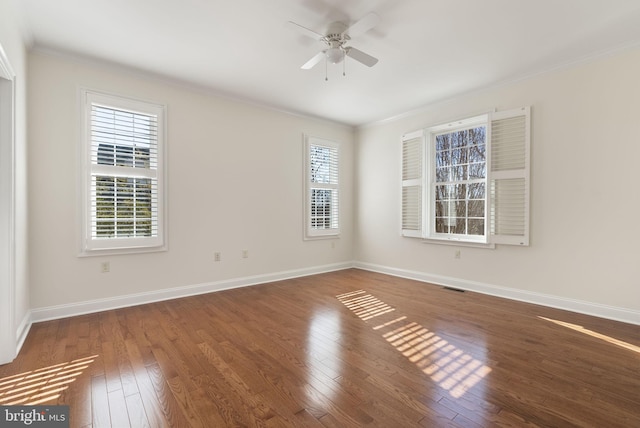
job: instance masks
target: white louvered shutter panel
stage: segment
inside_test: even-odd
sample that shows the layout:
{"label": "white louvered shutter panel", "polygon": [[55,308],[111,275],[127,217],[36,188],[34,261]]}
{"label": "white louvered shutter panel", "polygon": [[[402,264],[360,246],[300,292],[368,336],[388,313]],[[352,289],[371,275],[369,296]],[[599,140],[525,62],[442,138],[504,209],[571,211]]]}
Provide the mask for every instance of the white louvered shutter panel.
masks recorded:
{"label": "white louvered shutter panel", "polygon": [[404,135],[402,141],[402,235],[409,237],[423,237],[423,186],[424,154],[424,131],[417,131],[412,133]]}
{"label": "white louvered shutter panel", "polygon": [[489,242],[497,244],[529,245],[529,194],[530,158],[530,107],[524,107],[518,109],[490,114],[490,120],[489,181],[490,233]]}

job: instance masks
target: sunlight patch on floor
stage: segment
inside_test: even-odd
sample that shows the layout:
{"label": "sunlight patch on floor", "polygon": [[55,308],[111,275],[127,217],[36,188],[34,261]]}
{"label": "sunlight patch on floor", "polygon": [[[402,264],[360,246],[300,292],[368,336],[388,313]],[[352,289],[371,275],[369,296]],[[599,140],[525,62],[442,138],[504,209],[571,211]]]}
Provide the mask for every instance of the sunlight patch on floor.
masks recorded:
{"label": "sunlight patch on floor", "polygon": [[538,318],[573,330],[607,342],[612,344],[635,352],[640,354],[640,347],[608,336],[585,328],[582,326],[561,321],[540,316]]}
{"label": "sunlight patch on floor", "polygon": [[36,370],[10,376],[0,379],[0,405],[35,405],[57,399],[70,383],[74,382],[77,378],[98,356],[94,355],[92,356],[46,367]]}
{"label": "sunlight patch on floor", "polygon": [[359,317],[366,321],[375,317],[394,311],[395,309],[371,295],[362,290],[337,296],[339,300]]}
{"label": "sunlight patch on floor", "polygon": [[490,368],[433,332],[414,322],[410,322],[384,334],[383,337],[407,358],[455,398],[459,398],[491,372]]}
{"label": "sunlight patch on floor", "polygon": [[[468,354],[418,323],[408,321],[406,316],[401,316],[373,327],[377,331],[383,331],[382,337],[404,356],[441,387],[448,391],[452,397],[459,398],[478,383],[491,372],[490,368],[477,359]],[[394,311],[394,308],[363,290],[337,295],[337,299],[364,321]]]}

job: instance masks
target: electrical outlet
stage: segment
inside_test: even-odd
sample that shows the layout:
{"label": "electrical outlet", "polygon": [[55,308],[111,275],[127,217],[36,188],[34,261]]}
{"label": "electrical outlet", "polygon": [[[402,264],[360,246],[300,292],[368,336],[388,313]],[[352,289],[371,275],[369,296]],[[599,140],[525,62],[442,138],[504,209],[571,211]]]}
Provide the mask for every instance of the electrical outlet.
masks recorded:
{"label": "electrical outlet", "polygon": [[243,249],[242,252],[242,258],[247,258],[249,257],[249,253],[247,249]]}
{"label": "electrical outlet", "polygon": [[220,262],[221,260],[221,253],[219,252],[215,252],[214,255],[214,261],[216,262]]}
{"label": "electrical outlet", "polygon": [[455,250],[454,257],[456,259],[460,259],[461,257],[461,251],[459,250]]}
{"label": "electrical outlet", "polygon": [[106,261],[101,263],[101,273],[106,273],[110,272],[110,262]]}

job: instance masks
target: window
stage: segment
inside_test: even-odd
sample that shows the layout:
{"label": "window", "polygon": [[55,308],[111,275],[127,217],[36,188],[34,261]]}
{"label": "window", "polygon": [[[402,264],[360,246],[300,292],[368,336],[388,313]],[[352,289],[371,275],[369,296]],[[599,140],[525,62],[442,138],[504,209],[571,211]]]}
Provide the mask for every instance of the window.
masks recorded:
{"label": "window", "polygon": [[431,127],[404,135],[402,145],[402,231],[404,236],[436,240],[482,244],[503,244],[528,245],[529,197],[529,107],[484,115]]}
{"label": "window", "polygon": [[462,126],[456,130],[432,131],[433,149],[434,158],[433,163],[435,178],[433,185],[430,189],[433,193],[434,207],[434,235],[444,237],[457,236],[462,239],[485,235],[486,169],[486,121],[481,124]]}
{"label": "window", "polygon": [[157,105],[83,90],[85,129],[82,144],[83,174],[83,231],[82,254],[96,253],[162,250],[165,246],[164,233],[164,197],[163,193],[164,169],[164,107]]}
{"label": "window", "polygon": [[306,185],[305,210],[305,238],[312,238],[339,235],[339,170],[338,166],[339,156],[338,143],[313,137],[305,137],[305,181]]}

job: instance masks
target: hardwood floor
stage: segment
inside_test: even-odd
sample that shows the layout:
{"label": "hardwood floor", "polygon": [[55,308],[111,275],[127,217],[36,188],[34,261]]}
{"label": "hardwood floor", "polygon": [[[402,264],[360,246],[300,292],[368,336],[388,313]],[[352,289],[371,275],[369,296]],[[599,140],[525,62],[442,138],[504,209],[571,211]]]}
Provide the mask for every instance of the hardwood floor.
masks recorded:
{"label": "hardwood floor", "polygon": [[450,427],[523,426],[640,427],[640,327],[553,309],[495,298],[354,269],[35,324],[15,362],[0,367],[0,404],[69,404],[71,427],[139,427],[310,426]]}

